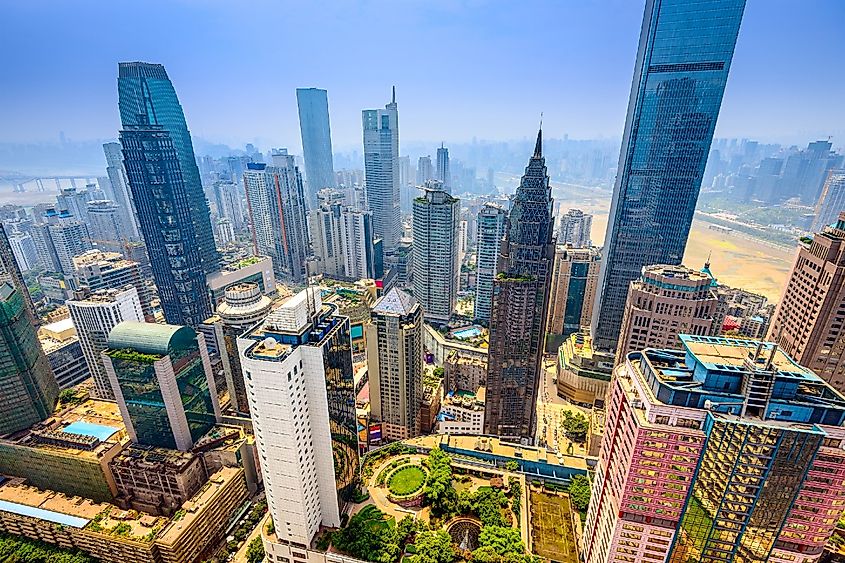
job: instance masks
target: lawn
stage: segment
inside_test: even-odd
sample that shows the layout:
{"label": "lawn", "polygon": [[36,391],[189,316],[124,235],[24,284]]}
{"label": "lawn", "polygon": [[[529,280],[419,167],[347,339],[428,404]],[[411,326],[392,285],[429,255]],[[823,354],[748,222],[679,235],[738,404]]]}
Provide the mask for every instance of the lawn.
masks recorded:
{"label": "lawn", "polygon": [[543,492],[530,491],[530,509],[532,513],[531,530],[533,541],[533,552],[542,557],[554,561],[566,563],[578,563],[578,557],[575,541],[575,535],[572,527],[571,514],[572,510],[568,496],[554,494]]}
{"label": "lawn", "polygon": [[390,476],[388,483],[388,488],[392,494],[400,497],[413,493],[421,488],[426,478],[425,472],[419,466],[409,465],[398,470]]}

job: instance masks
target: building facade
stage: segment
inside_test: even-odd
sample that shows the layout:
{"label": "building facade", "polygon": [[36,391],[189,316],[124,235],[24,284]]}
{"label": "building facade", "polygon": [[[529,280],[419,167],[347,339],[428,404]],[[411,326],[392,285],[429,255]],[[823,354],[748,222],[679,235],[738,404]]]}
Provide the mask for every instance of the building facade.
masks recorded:
{"label": "building facade", "polygon": [[422,332],[423,328],[422,309],[418,301],[400,289],[393,288],[376,302],[371,313],[371,322],[366,328],[367,357],[370,391],[371,416],[373,420],[381,422],[383,437],[389,440],[398,440],[414,437],[420,433],[419,412],[423,391],[422,373],[423,361]]}
{"label": "building facade", "polygon": [[448,148],[447,148],[441,144],[441,147],[437,149],[436,158],[436,178],[441,184],[444,191],[451,194],[451,178],[449,154]]}
{"label": "building facade", "polygon": [[487,203],[480,210],[477,217],[477,252],[476,289],[474,307],[474,318],[481,321],[489,321],[493,290],[493,282],[498,264],[498,258],[507,220],[507,212],[502,207],[492,203]]}
{"label": "building facade", "polygon": [[305,198],[301,175],[290,154],[273,155],[274,165],[270,166],[262,163],[249,163],[243,175],[252,230],[255,253],[271,257],[276,276],[289,282],[300,284],[306,280],[305,261],[309,253]]}
{"label": "building facade", "polygon": [[583,536],[582,553],[586,563],[617,561],[652,561],[669,563],[759,561],[780,563],[817,561],[845,506],[845,427],[845,398],[809,370],[798,365],[773,343],[703,336],[682,335],[683,350],[648,350],[630,353],[616,369],[609,394],[606,422]]}
{"label": "building facade", "polygon": [[460,219],[460,201],[444,190],[439,182],[428,182],[422,196],[415,198],[413,205],[413,283],[414,295],[422,307],[424,317],[429,321],[448,323],[457,303],[457,295],[459,288],[460,265],[458,257],[458,227]]}
{"label": "building facade", "polygon": [[140,301],[135,287],[128,285],[120,288],[91,291],[86,289],[75,292],[74,298],[66,302],[72,320],[90,373],[93,378],[96,397],[108,400],[114,400],[115,396],[100,354],[107,349],[110,331],[120,322],[129,321],[144,322],[144,317]]}
{"label": "building facade", "polygon": [[338,527],[358,480],[358,451],[349,319],[337,314],[336,306],[322,303],[318,291],[308,289],[298,293],[276,310],[262,323],[238,337],[238,346],[247,383],[250,411],[261,462],[269,511],[274,523],[276,538],[290,558],[290,548],[307,549],[322,526]]}
{"label": "building facade", "polygon": [[187,451],[218,422],[221,416],[216,387],[203,335],[186,326],[163,325],[130,321],[122,321],[109,334],[108,349],[100,354],[128,433],[133,443]]}
{"label": "building facade", "polygon": [[394,87],[392,101],[382,110],[363,110],[362,115],[366,189],[366,197],[373,219],[374,236],[383,240],[384,255],[392,255],[398,245],[401,233],[400,189],[399,172],[399,139],[398,114]]}
{"label": "building facade", "polygon": [[679,334],[689,334],[697,336],[719,335],[719,331],[714,325],[714,319],[717,313],[718,300],[713,290],[714,280],[709,274],[681,266],[654,265],[643,268],[641,278],[631,283],[616,353],[617,362],[622,362],[629,352],[642,350],[647,348],[676,349],[681,346]]}
{"label": "building facade", "polygon": [[603,250],[598,297],[593,313],[592,336],[596,348],[612,352],[616,349],[630,283],[639,277],[644,266],[659,264],[678,265],[682,260],[744,10],[745,0],[693,3],[682,0],[649,0],[646,4],[616,179]]}
{"label": "building facade", "polygon": [[576,248],[588,248],[592,246],[591,234],[592,218],[592,214],[585,214],[582,210],[576,209],[569,209],[566,214],[561,215],[557,244],[567,245]]}
{"label": "building facade", "polygon": [[37,329],[33,322],[33,313],[29,310],[26,300],[16,288],[6,280],[0,283],[0,381],[5,399],[0,406],[0,434],[9,434],[26,428],[51,416],[55,407],[59,391],[58,385],[47,358],[38,342]]}
{"label": "building facade", "polygon": [[91,250],[73,258],[75,277],[80,287],[86,287],[93,291],[105,289],[116,289],[131,285],[136,289],[145,318],[152,319],[152,313],[150,289],[143,280],[140,267],[137,262],[124,258],[122,254],[115,252],[105,252],[98,250]]}
{"label": "building facade", "polygon": [[845,212],[840,212],[837,224],[825,228],[814,236],[811,241],[802,243],[769,330],[769,339],[775,342],[788,354],[793,357],[802,365],[810,369],[838,390],[845,392],[845,333],[842,321],[845,310]]}
{"label": "building facade", "polygon": [[592,349],[592,340],[588,333],[577,332],[570,335],[557,350],[557,393],[570,402],[588,408],[594,408],[598,402],[604,402],[608,385],[610,381],[614,364],[614,355]]}
{"label": "building facade", "polygon": [[[218,269],[220,257],[216,249],[212,230],[209,206],[202,185],[190,135],[183,111],[172,83],[162,65],[140,62],[119,63],[118,88],[118,100],[122,127],[127,130],[133,127],[160,127],[160,130],[168,133],[179,164],[187,210],[185,217],[192,225],[190,238],[182,240],[194,247],[199,256],[202,272],[211,273]],[[142,191],[133,186],[133,174],[129,169],[126,144],[122,140],[126,170],[137,212],[140,226],[143,234],[143,214],[139,196],[144,197]],[[170,323],[183,324],[179,321],[167,319]],[[149,237],[144,233],[144,241]],[[151,179],[157,184],[156,178]]]}
{"label": "building facade", "polygon": [[[205,291],[205,271],[216,271],[219,267],[206,203],[204,212],[208,223],[210,242],[196,232],[196,205],[196,195],[189,192],[188,181],[182,168],[182,160],[169,133],[162,126],[131,126],[120,132],[120,140],[123,146],[126,170],[135,205],[140,227],[150,260],[162,310],[168,323],[179,325],[196,325],[211,314],[211,307]],[[206,261],[203,257],[203,245],[211,244],[211,251],[206,247]]]}
{"label": "building facade", "polygon": [[327,94],[326,90],[315,88],[297,88],[296,93],[305,166],[306,180],[308,185],[307,198],[312,209],[316,204],[318,191],[326,188],[335,188],[336,182],[333,166],[333,158]]}
{"label": "building facade", "polygon": [[845,210],[845,170],[830,170],[823,186],[821,194],[815,208],[815,216],[812,226],[812,231],[817,232],[822,231],[825,226],[835,224],[841,211]]}
{"label": "building facade", "polygon": [[72,320],[68,318],[41,326],[38,330],[39,341],[52,369],[60,390],[76,386],[90,377],[90,371]]}
{"label": "building facade", "polygon": [[555,248],[553,206],[548,176],[542,151],[542,134],[540,130],[533,154],[517,189],[506,228],[493,285],[490,325],[485,424],[485,433],[513,440],[533,442],[536,423],[536,402],[542,367],[542,361]]}
{"label": "building facade", "polygon": [[592,308],[595,298],[601,255],[596,247],[574,248],[558,245],[556,249],[549,301],[547,326],[546,349],[553,353],[569,335],[579,331],[584,327],[589,327],[592,317]]}
{"label": "building facade", "polygon": [[121,144],[117,142],[110,142],[103,145],[106,162],[106,169],[109,181],[110,191],[108,195],[117,205],[125,235],[129,240],[138,241],[141,237],[134,208],[134,204],[123,161],[122,148]]}

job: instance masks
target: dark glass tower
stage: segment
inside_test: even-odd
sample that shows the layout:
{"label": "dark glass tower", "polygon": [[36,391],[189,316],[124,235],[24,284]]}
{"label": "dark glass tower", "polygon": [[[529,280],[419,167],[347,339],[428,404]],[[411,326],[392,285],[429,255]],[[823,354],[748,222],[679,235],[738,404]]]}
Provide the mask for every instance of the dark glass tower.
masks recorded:
{"label": "dark glass tower", "polygon": [[196,326],[212,315],[200,251],[197,246],[189,194],[182,175],[181,163],[169,133],[160,126],[132,126],[120,132],[126,171],[136,208],[139,224],[148,252],[165,319],[169,324]]}
{"label": "dark glass tower", "polygon": [[[190,135],[182,109],[172,83],[162,65],[140,62],[119,63],[118,89],[121,123],[124,129],[134,126],[157,125],[169,133],[180,164],[190,212],[188,216],[194,225],[195,245],[198,249],[204,273],[212,273],[219,269],[220,258],[215,246],[210,218],[210,211],[202,186]],[[155,261],[164,257],[150,254],[151,261]]]}
{"label": "dark glass tower", "polygon": [[630,282],[638,278],[644,266],[656,264],[681,264],[743,14],[745,0],[647,0],[646,5],[616,180],[610,211],[600,275],[600,284],[592,324],[593,343],[597,349],[613,351],[616,347]]}
{"label": "dark glass tower", "polygon": [[0,434],[12,433],[29,427],[51,416],[54,410],[59,391],[58,386],[49,362],[40,345],[36,334],[37,328],[32,321],[33,316],[23,295],[10,281],[0,281],[0,387],[2,394],[0,405]]}
{"label": "dark glass tower", "polygon": [[535,149],[514,197],[494,279],[490,322],[485,423],[485,433],[497,435],[507,439],[531,442],[534,438],[537,390],[540,379],[548,302],[555,251],[553,205],[550,186],[542,150],[542,131],[538,135]]}

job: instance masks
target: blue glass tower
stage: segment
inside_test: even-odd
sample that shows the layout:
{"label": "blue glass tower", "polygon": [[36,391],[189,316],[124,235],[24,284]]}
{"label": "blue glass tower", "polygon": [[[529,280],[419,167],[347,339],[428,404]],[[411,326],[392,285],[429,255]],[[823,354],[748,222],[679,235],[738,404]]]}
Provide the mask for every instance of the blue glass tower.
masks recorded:
{"label": "blue glass tower", "polygon": [[613,197],[611,205],[592,328],[594,346],[603,350],[615,350],[630,282],[636,279],[644,266],[656,264],[681,264],[744,10],[745,0],[647,0]]}
{"label": "blue glass tower", "polygon": [[[188,216],[193,224],[195,244],[199,252],[204,273],[211,273],[219,270],[220,258],[215,246],[210,218],[210,209],[203,190],[190,135],[182,109],[172,83],[162,65],[140,62],[119,63],[118,93],[121,122],[124,129],[134,126],[157,125],[168,132],[178,157],[190,211]],[[152,262],[164,257],[150,255]]]}
{"label": "blue glass tower", "polygon": [[317,205],[317,192],[324,188],[334,188],[336,184],[334,175],[328,102],[326,90],[314,88],[298,88],[296,92],[305,165],[305,169],[308,187],[307,196],[310,209],[315,209]]}
{"label": "blue glass tower", "polygon": [[169,132],[159,125],[129,126],[120,133],[126,171],[135,204],[139,224],[148,252],[165,319],[169,324],[196,326],[212,315],[200,251],[197,245],[189,193],[183,177],[180,160]]}

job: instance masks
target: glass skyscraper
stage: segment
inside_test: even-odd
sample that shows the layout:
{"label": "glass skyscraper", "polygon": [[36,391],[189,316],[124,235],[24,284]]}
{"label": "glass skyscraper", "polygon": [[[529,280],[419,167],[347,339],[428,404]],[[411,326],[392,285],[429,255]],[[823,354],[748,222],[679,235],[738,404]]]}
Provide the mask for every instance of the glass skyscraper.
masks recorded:
{"label": "glass skyscraper", "polygon": [[391,104],[387,104],[384,110],[363,110],[362,115],[367,203],[373,217],[374,236],[383,240],[383,251],[385,255],[393,255],[398,247],[401,236],[400,189],[399,176],[399,145],[398,114],[394,88]]}
{"label": "glass skyscraper", "polygon": [[210,316],[212,312],[206,289],[206,281],[200,250],[197,246],[189,194],[182,175],[181,163],[169,132],[159,126],[132,126],[120,132],[120,140],[123,146],[126,172],[133,195],[140,227],[146,246],[165,319],[171,324],[196,326]]}
{"label": "glass skyscraper", "polygon": [[593,312],[592,331],[594,346],[602,350],[615,350],[630,282],[638,278],[644,266],[656,264],[681,264],[744,10],[745,0],[647,0],[616,180],[605,240],[597,302]]}
{"label": "glass skyscraper", "polygon": [[[203,190],[190,135],[183,112],[174,88],[163,65],[140,62],[119,63],[118,93],[121,122],[123,129],[135,126],[157,125],[169,133],[180,164],[189,210],[187,217],[193,223],[194,239],[192,245],[198,248],[204,273],[212,273],[219,269],[220,258],[215,246],[208,203]],[[164,260],[164,255],[151,255],[151,261]],[[133,192],[137,204],[138,194]]]}
{"label": "glass skyscraper", "polygon": [[334,188],[336,184],[334,173],[327,91],[322,89],[312,88],[298,88],[296,92],[305,165],[306,178],[308,187],[307,198],[311,209],[316,208],[318,191],[324,188]]}

